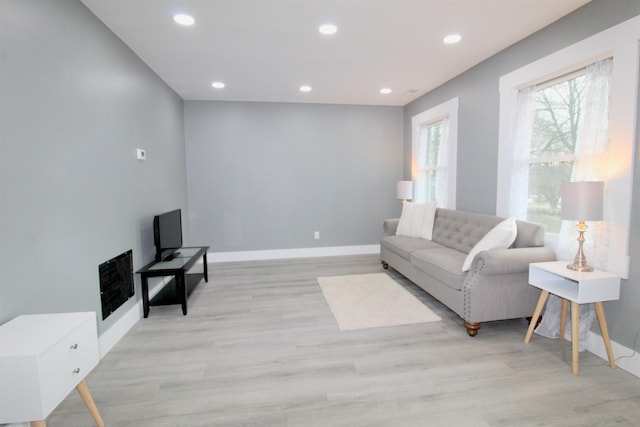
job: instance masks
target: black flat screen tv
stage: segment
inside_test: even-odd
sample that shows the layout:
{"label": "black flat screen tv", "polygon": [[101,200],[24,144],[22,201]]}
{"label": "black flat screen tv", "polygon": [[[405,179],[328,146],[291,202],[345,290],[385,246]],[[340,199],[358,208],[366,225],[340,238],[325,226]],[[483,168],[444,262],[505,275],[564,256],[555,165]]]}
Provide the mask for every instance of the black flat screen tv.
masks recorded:
{"label": "black flat screen tv", "polygon": [[166,260],[172,258],[176,250],[182,247],[183,242],[182,239],[181,212],[180,208],[159,215],[155,215],[153,223],[154,235],[154,243],[156,250],[156,254],[155,259],[157,262]]}

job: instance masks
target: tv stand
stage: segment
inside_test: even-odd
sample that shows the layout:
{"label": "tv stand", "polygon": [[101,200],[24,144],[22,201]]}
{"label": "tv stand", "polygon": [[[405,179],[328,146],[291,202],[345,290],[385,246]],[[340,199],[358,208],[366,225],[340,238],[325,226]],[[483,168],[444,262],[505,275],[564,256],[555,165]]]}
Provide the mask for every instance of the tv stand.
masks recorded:
{"label": "tv stand", "polygon": [[[203,278],[208,283],[207,253],[208,246],[202,247],[184,247],[175,252],[168,258],[162,261],[153,261],[136,272],[141,276],[143,307],[144,318],[148,317],[150,306],[177,304],[181,304],[183,315],[187,315],[187,298],[192,291]],[[149,300],[148,277],[174,276],[171,280],[163,287],[153,299]],[[202,257],[203,265],[203,272],[186,274],[196,262]]]}

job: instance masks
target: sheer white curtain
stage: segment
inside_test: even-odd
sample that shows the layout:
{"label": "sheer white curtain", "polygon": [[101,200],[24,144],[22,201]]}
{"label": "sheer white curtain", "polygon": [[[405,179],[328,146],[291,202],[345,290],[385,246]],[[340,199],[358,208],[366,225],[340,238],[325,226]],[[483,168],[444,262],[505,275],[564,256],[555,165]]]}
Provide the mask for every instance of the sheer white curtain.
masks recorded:
{"label": "sheer white curtain", "polygon": [[[578,132],[575,151],[576,158],[572,171],[571,181],[606,181],[608,177],[608,155],[610,147],[608,133],[609,90],[613,63],[613,58],[608,58],[590,65],[586,69],[586,81],[585,92],[581,109],[583,115]],[[588,223],[589,228],[585,235],[584,247],[588,263],[599,269],[606,270],[608,262],[609,234],[607,230],[608,213],[606,202],[603,214],[603,221]],[[563,221],[556,250],[558,259],[567,260],[573,260],[577,251],[577,232],[575,228],[576,221]]]}
{"label": "sheer white curtain", "polygon": [[414,179],[414,202],[419,203],[425,203],[427,194],[427,174],[425,171],[427,164],[428,130],[428,126],[425,125],[420,127],[418,142],[416,149],[417,151],[416,156],[417,162],[417,175]]}
{"label": "sheer white curtain", "polygon": [[449,190],[448,186],[449,156],[449,122],[448,118],[444,118],[441,123],[441,139],[437,155],[436,172],[435,199],[437,206],[444,207],[448,207],[448,196]]}
{"label": "sheer white curtain", "polygon": [[535,116],[535,103],[536,91],[535,86],[521,89],[517,95],[515,124],[512,133],[511,156],[513,163],[509,200],[509,209],[510,215],[523,220],[527,218],[529,169],[530,165],[530,154],[533,131],[533,127]]}

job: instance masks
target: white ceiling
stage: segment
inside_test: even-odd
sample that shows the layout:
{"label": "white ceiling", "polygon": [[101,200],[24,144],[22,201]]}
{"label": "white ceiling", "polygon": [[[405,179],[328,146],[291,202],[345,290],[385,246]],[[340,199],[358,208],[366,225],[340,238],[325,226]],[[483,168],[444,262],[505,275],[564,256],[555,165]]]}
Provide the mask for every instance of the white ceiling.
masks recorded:
{"label": "white ceiling", "polygon": [[[206,100],[319,103],[402,106],[588,2],[590,0],[81,0],[85,5],[116,34],[173,89],[185,100]],[[176,13],[189,13],[196,19],[196,24],[188,28],[175,24],[171,18]],[[338,32],[332,36],[323,36],[317,31],[320,25],[329,22],[338,25]],[[463,40],[455,45],[443,45],[442,38],[452,32],[459,33]],[[214,90],[210,85],[215,79],[226,83],[223,90]],[[304,84],[312,86],[312,92],[302,93],[297,89]],[[392,88],[392,94],[383,95],[378,91],[384,87]]]}

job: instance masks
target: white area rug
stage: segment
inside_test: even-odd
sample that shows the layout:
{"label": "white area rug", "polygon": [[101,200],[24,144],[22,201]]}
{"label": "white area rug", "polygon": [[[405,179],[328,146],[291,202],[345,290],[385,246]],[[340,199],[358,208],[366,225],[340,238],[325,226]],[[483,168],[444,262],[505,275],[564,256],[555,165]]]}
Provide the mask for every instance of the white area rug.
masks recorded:
{"label": "white area rug", "polygon": [[350,330],[438,321],[442,319],[385,273],[371,274],[319,277],[318,282],[333,314],[338,324],[340,330]]}

